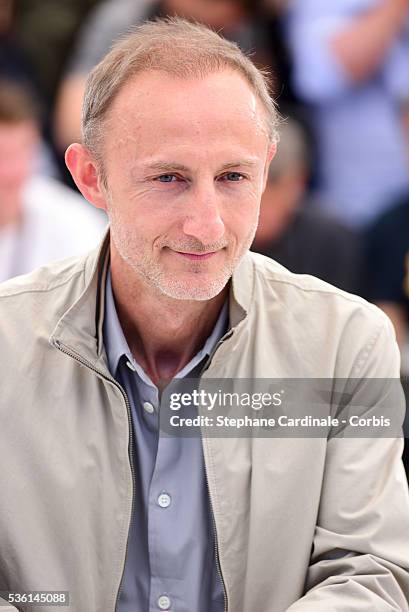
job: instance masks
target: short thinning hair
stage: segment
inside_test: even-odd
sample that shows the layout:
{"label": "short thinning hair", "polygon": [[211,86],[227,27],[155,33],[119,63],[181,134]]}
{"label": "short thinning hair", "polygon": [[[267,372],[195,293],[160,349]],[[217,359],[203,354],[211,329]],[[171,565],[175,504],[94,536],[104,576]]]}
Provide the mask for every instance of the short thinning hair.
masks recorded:
{"label": "short thinning hair", "polygon": [[275,144],[278,140],[277,128],[279,121],[279,115],[270,93],[270,84],[268,72],[257,68],[250,58],[244,54],[236,44],[225,39],[215,32],[205,26],[176,17],[146,22],[132,29],[130,33],[119,40],[101,62],[91,71],[86,84],[82,113],[82,135],[84,144],[101,163],[100,155],[102,146],[102,129],[105,117],[115,98],[124,84],[139,73],[147,71],[161,71],[179,78],[201,78],[225,69],[231,69],[240,73],[247,81],[264,108],[266,115],[265,123],[269,139]]}

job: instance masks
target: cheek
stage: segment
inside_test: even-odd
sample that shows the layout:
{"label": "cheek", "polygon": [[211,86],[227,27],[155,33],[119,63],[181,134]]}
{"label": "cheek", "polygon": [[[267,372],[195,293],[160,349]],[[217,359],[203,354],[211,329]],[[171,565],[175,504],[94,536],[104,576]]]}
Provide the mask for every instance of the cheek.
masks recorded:
{"label": "cheek", "polygon": [[113,205],[108,212],[111,225],[120,240],[124,241],[135,250],[146,253],[147,251],[156,252],[167,235],[171,235],[173,226],[170,217],[159,209],[154,207],[153,202],[148,205],[137,205],[133,201],[132,205],[128,205],[120,207]]}
{"label": "cheek", "polygon": [[150,232],[163,223],[167,216],[165,208],[158,203],[152,195],[145,190],[141,190],[118,188],[117,189],[111,188],[107,199],[108,207],[108,215],[117,221],[115,222],[128,226],[130,231],[136,231],[137,233]]}
{"label": "cheek", "polygon": [[258,221],[258,206],[252,207],[246,206],[248,207],[240,207],[235,210],[233,215],[231,214],[224,218],[224,222],[226,229],[226,234],[234,239],[237,245],[242,245],[248,242],[253,237],[257,227]]}
{"label": "cheek", "polygon": [[247,228],[257,221],[260,207],[260,198],[256,192],[247,189],[245,193],[238,194],[227,203],[229,204],[224,207],[226,216],[232,224],[238,228]]}

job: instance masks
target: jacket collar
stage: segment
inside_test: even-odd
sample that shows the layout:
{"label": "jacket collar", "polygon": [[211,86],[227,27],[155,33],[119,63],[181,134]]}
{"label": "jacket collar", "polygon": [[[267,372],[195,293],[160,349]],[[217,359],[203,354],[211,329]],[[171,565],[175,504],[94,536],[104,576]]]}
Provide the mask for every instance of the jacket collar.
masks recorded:
{"label": "jacket collar", "polygon": [[[80,295],[70,303],[71,295],[67,296],[66,301],[69,306],[59,320],[50,338],[50,343],[85,360],[96,369],[103,369],[105,373],[109,374],[107,359],[103,343],[103,325],[105,306],[105,286],[109,260],[109,251],[110,237],[109,228],[100,245],[86,256],[84,263],[83,283],[81,289]],[[230,285],[229,302],[229,313],[230,327],[233,331],[247,316],[250,310],[253,299],[254,287],[254,264],[251,253],[247,252],[235,269]]]}

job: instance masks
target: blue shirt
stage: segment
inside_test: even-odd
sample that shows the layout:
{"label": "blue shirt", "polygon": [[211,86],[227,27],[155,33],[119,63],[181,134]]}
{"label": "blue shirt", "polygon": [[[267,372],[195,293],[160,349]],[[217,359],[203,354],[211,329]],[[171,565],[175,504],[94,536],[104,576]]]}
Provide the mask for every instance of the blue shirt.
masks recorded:
{"label": "blue shirt", "polygon": [[[106,287],[106,307],[103,333],[109,368],[112,374],[125,390],[130,402],[135,444],[133,460],[135,475],[134,508],[128,543],[128,548],[118,607],[119,612],[155,612],[162,610],[181,612],[222,612],[224,605],[223,589],[215,558],[216,542],[205,474],[201,437],[188,438],[176,436],[166,437],[159,433],[159,391],[132,355],[118,319],[113,296],[110,273],[108,273]],[[172,384],[176,384],[176,379],[198,377],[210,353],[227,330],[228,322],[228,307],[226,301],[212,332],[203,347],[176,376]]]}

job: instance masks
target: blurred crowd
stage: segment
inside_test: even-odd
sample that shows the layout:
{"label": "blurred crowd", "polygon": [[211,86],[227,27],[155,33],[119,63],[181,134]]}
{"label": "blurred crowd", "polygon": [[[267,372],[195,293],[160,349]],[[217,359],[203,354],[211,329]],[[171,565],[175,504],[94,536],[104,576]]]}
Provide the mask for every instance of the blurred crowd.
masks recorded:
{"label": "blurred crowd", "polygon": [[272,257],[294,272],[313,274],[345,290],[354,292],[378,304],[392,319],[403,354],[402,374],[409,373],[408,329],[409,303],[409,0],[57,0],[0,0],[0,280],[26,271],[50,259],[78,253],[92,247],[104,231],[106,220],[76,193],[62,161],[66,146],[80,138],[81,101],[88,72],[98,63],[116,39],[143,20],[175,14],[210,25],[250,53],[258,66],[271,70],[271,89],[282,117],[280,150],[272,163],[253,249]]}

